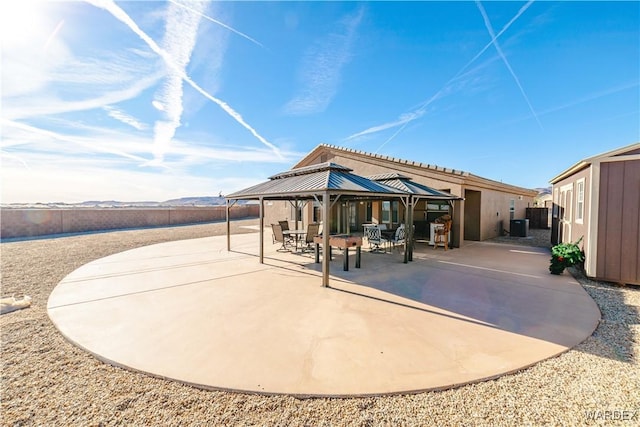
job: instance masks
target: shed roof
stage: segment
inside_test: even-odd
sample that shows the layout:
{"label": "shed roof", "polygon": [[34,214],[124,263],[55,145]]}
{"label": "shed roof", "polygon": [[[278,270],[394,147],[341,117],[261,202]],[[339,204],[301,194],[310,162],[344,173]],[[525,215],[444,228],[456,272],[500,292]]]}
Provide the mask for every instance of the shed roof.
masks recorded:
{"label": "shed roof", "polygon": [[556,176],[550,180],[550,183],[554,184],[578,172],[594,163],[623,160],[634,160],[640,158],[640,142],[633,144],[583,159]]}
{"label": "shed roof", "polygon": [[335,163],[327,162],[290,170],[271,176],[268,181],[256,185],[227,195],[226,199],[236,200],[241,199],[255,199],[259,198],[272,199],[312,198],[316,195],[326,192],[333,194],[342,194],[357,197],[391,197],[408,196],[407,192],[361,176],[351,173],[351,169]]}

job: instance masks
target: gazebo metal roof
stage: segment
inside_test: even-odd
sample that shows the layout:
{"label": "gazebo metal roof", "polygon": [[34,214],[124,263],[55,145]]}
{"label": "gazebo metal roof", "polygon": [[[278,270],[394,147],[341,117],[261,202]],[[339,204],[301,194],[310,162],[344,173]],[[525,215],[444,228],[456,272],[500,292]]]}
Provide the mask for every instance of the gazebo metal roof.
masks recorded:
{"label": "gazebo metal roof", "polygon": [[388,173],[369,176],[367,178],[374,181],[379,182],[385,185],[399,190],[403,192],[408,193],[417,198],[433,199],[440,200],[462,200],[462,198],[443,191],[438,190],[416,182],[412,181],[411,178],[396,172]]}
{"label": "gazebo metal roof", "polygon": [[[318,164],[294,169],[271,176],[268,181],[253,186],[230,194],[225,197],[227,202],[227,250],[230,250],[230,235],[229,214],[230,202],[234,203],[238,200],[245,200],[258,199],[260,203],[260,230],[264,230],[264,224],[263,205],[265,200],[289,200],[314,199],[321,203],[323,210],[323,217],[329,225],[331,221],[331,206],[339,199],[401,199],[406,205],[412,196],[409,192],[351,173],[353,169],[331,162]],[[323,286],[329,286],[329,258],[325,255],[329,253],[329,233],[323,234],[322,253]],[[264,263],[264,231],[260,235],[260,263]],[[407,253],[405,240],[405,263]]]}
{"label": "gazebo metal roof", "polygon": [[328,192],[334,195],[348,195],[361,198],[374,198],[408,196],[409,192],[400,188],[394,187],[351,173],[353,169],[331,162],[327,162],[282,172],[268,178],[270,180],[233,193],[226,196],[226,200],[253,199],[277,199],[312,198],[317,195]]}

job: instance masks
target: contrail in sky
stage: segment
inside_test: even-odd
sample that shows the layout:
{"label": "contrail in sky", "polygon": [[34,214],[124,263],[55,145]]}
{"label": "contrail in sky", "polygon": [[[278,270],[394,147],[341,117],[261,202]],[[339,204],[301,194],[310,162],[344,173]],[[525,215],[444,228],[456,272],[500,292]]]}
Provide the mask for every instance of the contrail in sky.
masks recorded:
{"label": "contrail in sky", "polygon": [[[201,20],[201,14],[194,13],[196,9],[188,9],[177,7],[175,3],[171,3],[167,9],[165,31],[162,43],[166,53],[172,58],[175,68],[170,68],[166,74],[164,83],[156,94],[153,105],[163,111],[164,119],[156,121],[154,127],[153,164],[163,162],[165,154],[168,150],[177,130],[181,125],[181,120],[183,112],[183,81],[182,77],[186,72],[186,68],[190,61],[193,50],[196,44],[198,28]],[[196,7],[205,8],[207,3],[193,3]]]}
{"label": "contrail in sky", "polygon": [[536,120],[541,128],[543,129],[542,123],[540,121],[537,114],[534,109],[520,82],[499,45],[498,43],[489,19],[480,1],[476,0],[476,4],[480,11],[483,17],[485,25],[492,39],[492,43],[495,47],[499,55],[502,59],[510,73],[514,79],[523,96]]}
{"label": "contrail in sky", "polygon": [[165,61],[165,63],[181,76],[183,80],[199,93],[219,106],[236,121],[246,129],[263,144],[271,149],[281,160],[283,157],[279,149],[263,137],[244,120],[242,116],[225,102],[211,95],[203,89],[188,76],[185,72],[175,65],[172,59],[156,42],[137,26],[137,25],[129,16],[129,15],[111,0],[84,0],[97,7],[107,11],[130,28],[136,34],[157,54]]}
{"label": "contrail in sky", "polygon": [[470,60],[450,79],[438,90],[438,92],[424,103],[419,108],[409,115],[407,119],[370,128],[350,136],[345,139],[349,140],[367,134],[383,130],[400,125],[400,129],[396,132],[382,144],[377,148],[376,153],[399,134],[403,131],[410,122],[419,118],[426,112],[426,107],[439,98],[442,93],[447,90],[454,81],[461,76],[463,72],[483,54],[535,1],[531,0],[522,6],[518,12],[497,34],[493,35],[491,40]]}
{"label": "contrail in sky", "polygon": [[64,25],[65,20],[61,20],[57,25],[53,31],[49,36],[46,41],[43,47],[44,50],[47,50],[48,47],[52,41],[57,35]]}
{"label": "contrail in sky", "polygon": [[530,0],[523,6],[521,8],[518,12],[501,30],[498,34],[492,36],[491,40],[469,61],[463,66],[460,70],[450,81],[454,79],[460,75],[464,70],[476,60],[492,45],[497,42],[497,40],[529,7],[530,5],[534,3],[534,0]]}
{"label": "contrail in sky", "polygon": [[252,42],[261,47],[265,47],[261,43],[247,35],[227,25],[222,22],[208,16],[194,9],[189,7],[185,4],[179,3],[173,0],[167,0],[170,2],[193,12],[200,15],[201,17],[219,25]]}

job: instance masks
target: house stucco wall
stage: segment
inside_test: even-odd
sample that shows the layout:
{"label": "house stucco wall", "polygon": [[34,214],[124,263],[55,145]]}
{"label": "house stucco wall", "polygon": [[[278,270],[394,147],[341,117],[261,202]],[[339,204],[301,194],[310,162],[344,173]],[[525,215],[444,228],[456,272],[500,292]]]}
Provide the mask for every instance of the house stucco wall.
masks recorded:
{"label": "house stucco wall", "polygon": [[533,197],[529,197],[516,193],[507,193],[484,188],[485,189],[470,186],[465,188],[467,189],[480,192],[480,240],[487,240],[499,236],[501,232],[500,226],[504,230],[510,231],[510,201],[514,199],[515,205],[514,215],[513,219],[524,219],[526,215],[526,208],[533,205]]}
{"label": "house stucco wall", "polygon": [[[392,172],[397,172],[410,177],[415,182],[440,190],[447,191],[463,198],[465,189],[471,189],[481,193],[480,223],[478,237],[483,240],[498,236],[500,232],[500,219],[504,228],[509,230],[509,202],[512,198],[516,204],[515,218],[526,218],[525,208],[533,205],[536,192],[506,185],[461,172],[415,162],[398,160],[376,155],[364,155],[348,150],[323,149],[313,153],[295,166],[299,167],[326,162],[332,162],[352,169],[356,175],[367,176]],[[465,216],[464,201],[454,203],[454,221],[452,229],[452,244],[459,247],[463,242]],[[273,206],[265,210],[265,223],[292,216],[289,209],[276,206],[278,202],[273,202]],[[374,206],[374,218],[380,214],[379,203]],[[310,204],[304,219],[310,220],[311,210]],[[400,218],[404,214],[401,206]]]}

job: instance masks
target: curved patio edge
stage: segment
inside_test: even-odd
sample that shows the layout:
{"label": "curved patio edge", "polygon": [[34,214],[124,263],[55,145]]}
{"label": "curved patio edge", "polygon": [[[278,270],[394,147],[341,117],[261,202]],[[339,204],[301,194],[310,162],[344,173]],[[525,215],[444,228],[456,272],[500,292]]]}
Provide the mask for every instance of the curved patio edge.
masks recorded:
{"label": "curved patio edge", "polygon": [[208,390],[306,397],[366,397],[450,389],[520,371],[571,349],[590,336],[600,322],[599,308],[571,276],[550,276],[546,269],[548,258],[536,250],[517,250],[505,245],[476,244],[453,251],[415,251],[413,263],[403,264],[401,253],[375,254],[363,251],[362,268],[343,272],[341,254],[334,255],[330,288],[321,287],[321,272],[311,254],[278,253],[270,244],[263,265],[257,261],[258,234],[233,235],[233,252],[226,252],[224,236],[163,243],[127,251],[87,263],[64,278],[48,298],[49,317],[67,340],[108,364]]}

